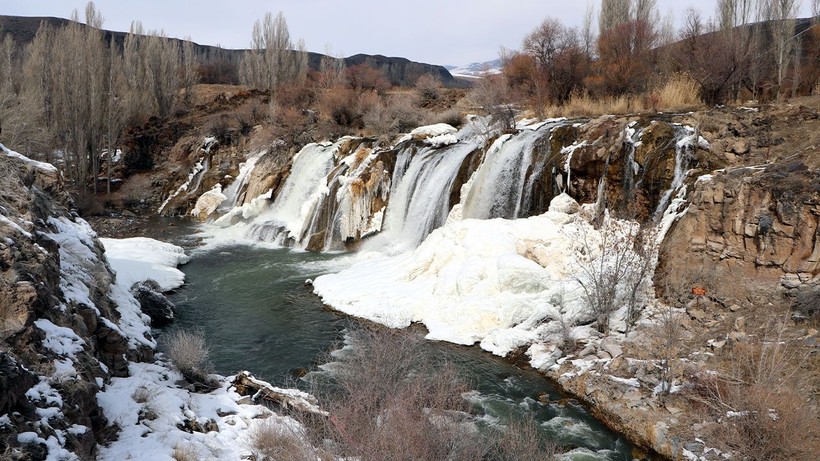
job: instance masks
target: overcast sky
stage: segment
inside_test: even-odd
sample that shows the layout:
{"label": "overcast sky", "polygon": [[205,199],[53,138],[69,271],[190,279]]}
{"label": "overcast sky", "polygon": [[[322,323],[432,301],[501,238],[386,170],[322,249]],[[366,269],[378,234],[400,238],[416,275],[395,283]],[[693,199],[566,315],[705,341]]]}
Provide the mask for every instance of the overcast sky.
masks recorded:
{"label": "overcast sky", "polygon": [[[384,0],[219,0],[182,1],[178,0],[98,0],[94,2],[105,18],[104,29],[127,31],[132,20],[141,20],[146,30],[164,30],[167,35],[182,38],[189,37],[199,43],[234,48],[248,48],[253,23],[267,12],[284,12],[292,38],[303,38],[309,51],[324,52],[329,48],[334,55],[341,56],[363,53],[405,57],[412,60],[445,65],[459,65],[496,59],[500,47],[519,49],[522,38],[546,17],[554,17],[567,24],[580,25],[588,2],[584,0],[416,0],[399,2]],[[0,0],[0,14],[8,15],[69,17],[75,8],[82,13],[87,2],[82,0]],[[716,0],[657,0],[662,16],[671,13],[678,19],[688,7],[695,7],[708,16],[712,14]],[[809,7],[804,4],[802,16],[809,16]],[[593,1],[596,8],[601,2]]]}

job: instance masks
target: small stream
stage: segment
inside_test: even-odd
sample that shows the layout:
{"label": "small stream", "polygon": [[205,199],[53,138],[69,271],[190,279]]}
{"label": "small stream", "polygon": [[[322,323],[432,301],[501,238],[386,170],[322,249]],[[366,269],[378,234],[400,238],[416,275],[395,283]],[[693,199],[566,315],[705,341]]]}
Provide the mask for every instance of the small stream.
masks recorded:
{"label": "small stream", "polygon": [[[186,285],[171,296],[177,307],[177,320],[171,328],[202,330],[211,348],[211,358],[218,373],[229,375],[241,370],[247,370],[277,385],[292,385],[295,377],[319,365],[328,352],[339,346],[346,326],[355,321],[326,308],[303,282],[307,279],[345,267],[348,255],[321,254],[246,246],[235,246],[209,250],[193,250],[191,261],[180,268],[186,273]],[[518,368],[507,361],[472,347],[430,342],[435,352],[455,363],[476,387],[469,399],[484,422],[503,424],[512,415],[529,412],[556,443],[572,451],[564,458],[575,460],[631,460],[634,447],[621,436],[609,430],[589,415],[585,408],[573,400],[564,398],[553,385],[534,370]],[[192,242],[175,241],[190,248]]]}

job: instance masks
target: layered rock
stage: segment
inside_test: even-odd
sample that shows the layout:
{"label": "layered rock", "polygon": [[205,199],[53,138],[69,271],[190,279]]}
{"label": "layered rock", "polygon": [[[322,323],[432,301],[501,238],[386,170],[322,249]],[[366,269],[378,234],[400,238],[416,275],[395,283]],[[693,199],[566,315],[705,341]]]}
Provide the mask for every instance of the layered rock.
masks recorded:
{"label": "layered rock", "polygon": [[810,170],[802,163],[796,162],[763,167],[737,168],[702,177],[693,185],[688,197],[689,205],[686,213],[671,229],[662,247],[658,276],[673,280],[682,268],[707,268],[712,280],[754,280],[754,283],[712,283],[708,280],[695,281],[708,284],[713,295],[723,298],[748,299],[752,294],[764,292],[773,293],[778,286],[793,296],[801,285],[820,283],[820,173]]}

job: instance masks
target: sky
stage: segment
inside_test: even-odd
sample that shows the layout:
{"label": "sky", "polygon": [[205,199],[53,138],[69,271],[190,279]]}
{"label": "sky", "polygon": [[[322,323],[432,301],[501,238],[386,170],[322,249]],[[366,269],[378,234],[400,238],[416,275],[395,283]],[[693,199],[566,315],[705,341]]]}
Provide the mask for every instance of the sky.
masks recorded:
{"label": "sky", "polygon": [[[287,21],[291,37],[304,39],[307,50],[341,56],[348,56],[359,53],[406,57],[411,60],[443,65],[461,65],[492,60],[498,57],[500,48],[518,49],[524,36],[547,17],[553,17],[568,25],[580,26],[587,7],[587,0],[418,0],[398,2],[387,0],[204,0],[192,1],[170,0],[96,0],[95,4],[105,19],[103,28],[127,32],[132,20],[140,20],[146,30],[162,30],[169,36],[192,39],[198,43],[233,48],[245,48],[249,46],[253,24],[267,12],[275,13],[282,11]],[[83,13],[87,0],[0,0],[0,15],[69,17],[75,8]],[[710,17],[715,8],[716,0],[657,0],[662,15],[672,14],[679,19],[687,8],[694,7]],[[809,16],[808,0],[804,0],[801,16]],[[600,2],[592,1],[597,8]]]}

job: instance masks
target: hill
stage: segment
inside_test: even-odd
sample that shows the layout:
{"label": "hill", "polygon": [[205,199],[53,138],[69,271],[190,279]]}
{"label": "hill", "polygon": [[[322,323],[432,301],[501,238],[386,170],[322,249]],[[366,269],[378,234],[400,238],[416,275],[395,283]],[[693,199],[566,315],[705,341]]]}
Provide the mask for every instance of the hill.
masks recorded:
{"label": "hill", "polygon": [[[420,75],[429,74],[436,76],[446,87],[459,87],[464,85],[455,79],[445,67],[432,64],[415,62],[401,57],[389,57],[378,55],[357,54],[343,59],[346,67],[362,64],[375,68],[383,72],[391,84],[401,86],[412,86]],[[194,48],[205,71],[203,77],[205,83],[238,83],[237,69],[243,55],[249,51],[245,49],[226,49],[214,46],[194,43]],[[41,24],[45,23],[55,28],[66,26],[73,21],[64,18],[48,17],[28,17],[0,15],[0,31],[5,34],[9,34],[18,45],[24,46],[33,40]],[[308,52],[308,63],[311,70],[319,70],[322,59],[339,59],[318,53]],[[113,38],[117,46],[122,46],[127,33],[117,31],[103,30],[107,42]],[[181,39],[169,38],[168,40],[183,42]]]}

